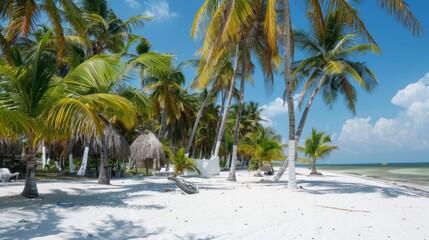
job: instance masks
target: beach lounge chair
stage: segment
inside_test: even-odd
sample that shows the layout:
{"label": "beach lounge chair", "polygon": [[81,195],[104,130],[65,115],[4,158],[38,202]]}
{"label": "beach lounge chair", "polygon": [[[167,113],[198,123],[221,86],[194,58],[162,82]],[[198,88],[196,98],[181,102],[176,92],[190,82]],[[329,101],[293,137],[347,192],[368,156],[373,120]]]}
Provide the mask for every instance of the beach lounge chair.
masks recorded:
{"label": "beach lounge chair", "polygon": [[15,178],[15,182],[18,179],[19,173],[11,173],[9,169],[7,168],[0,168],[0,182],[9,182],[14,176]]}
{"label": "beach lounge chair", "polygon": [[153,172],[152,175],[155,176],[167,176],[167,177],[171,175],[173,175],[174,171],[171,170],[174,169],[170,166],[169,170],[168,171],[166,167],[161,168],[160,171]]}

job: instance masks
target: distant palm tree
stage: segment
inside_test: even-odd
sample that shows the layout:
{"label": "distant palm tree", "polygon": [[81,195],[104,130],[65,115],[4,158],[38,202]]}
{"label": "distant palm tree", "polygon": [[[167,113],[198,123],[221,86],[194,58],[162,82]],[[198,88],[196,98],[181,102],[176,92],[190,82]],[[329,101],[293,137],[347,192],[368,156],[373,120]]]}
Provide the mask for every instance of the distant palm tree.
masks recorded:
{"label": "distant palm tree", "polygon": [[150,97],[158,108],[161,110],[161,120],[159,129],[158,134],[158,139],[163,139],[167,125],[168,118],[172,120],[178,119],[183,108],[183,104],[178,101],[180,94],[186,91],[182,86],[185,82],[185,78],[180,68],[171,66],[169,70],[165,72],[153,71],[146,71],[145,80],[147,84],[144,90],[150,92]]}
{"label": "distant palm tree", "polygon": [[296,150],[303,152],[307,158],[302,158],[298,160],[309,162],[311,170],[310,175],[316,175],[321,174],[316,171],[316,161],[319,159],[323,159],[330,155],[333,151],[338,149],[338,147],[333,145],[327,144],[332,142],[330,137],[323,132],[318,132],[313,128],[309,137],[305,141],[303,146],[298,146]]}
{"label": "distant palm tree", "polygon": [[[148,43],[144,37],[137,35],[131,33],[132,28],[142,28],[144,21],[152,19],[151,17],[140,15],[134,16],[126,20],[121,20],[109,6],[109,1],[105,0],[82,0],[82,11],[85,13],[84,16],[87,21],[87,30],[86,32],[91,42],[91,51],[93,55],[104,53],[108,50],[113,53],[120,53],[125,48],[126,40],[139,40]],[[140,47],[139,50],[143,50]]]}
{"label": "distant palm tree", "polygon": [[249,133],[245,137],[244,142],[240,144],[238,148],[238,152],[242,155],[250,158],[250,167],[254,169],[258,169],[265,163],[270,163],[274,160],[284,160],[287,158],[283,153],[283,146],[280,141],[281,137],[275,133],[271,128],[265,128],[259,125],[258,131]]}

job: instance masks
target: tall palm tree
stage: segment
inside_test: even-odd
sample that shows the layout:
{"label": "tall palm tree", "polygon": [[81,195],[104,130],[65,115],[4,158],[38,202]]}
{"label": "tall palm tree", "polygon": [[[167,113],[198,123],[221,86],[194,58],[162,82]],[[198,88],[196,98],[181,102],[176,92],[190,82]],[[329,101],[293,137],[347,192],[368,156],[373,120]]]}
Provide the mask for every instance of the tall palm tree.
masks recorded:
{"label": "tall palm tree", "polygon": [[[289,138],[288,142],[289,148],[289,160],[284,162],[277,173],[274,178],[269,180],[271,182],[277,182],[282,176],[289,164],[289,175],[288,188],[297,188],[296,181],[295,170],[296,148],[297,142],[295,138],[295,131],[296,131],[294,106],[292,94],[293,88],[292,84],[291,65],[294,56],[293,51],[293,38],[291,34],[292,30],[290,7],[289,0],[284,0],[280,2],[283,14],[283,24],[282,35],[284,54],[284,65],[285,97],[288,108],[289,130]],[[358,1],[330,0],[326,1],[316,0],[307,0],[309,13],[308,16],[314,19],[313,23],[318,27],[322,27],[323,11],[323,3],[327,6],[326,11],[330,12],[338,10],[344,12],[346,17],[343,21],[347,21],[348,26],[362,34],[373,41],[373,39],[368,32],[363,22],[358,16],[358,12],[351,2],[359,3]],[[391,15],[392,15],[414,34],[418,36],[423,34],[419,23],[412,13],[409,7],[404,0],[379,0],[375,2],[387,11]]]}
{"label": "tall palm tree", "polygon": [[99,169],[99,173],[98,184],[110,184],[110,175],[108,171],[107,146],[104,134],[104,129],[111,126],[113,122],[121,122],[125,128],[129,128],[133,127],[137,121],[136,109],[132,102],[121,96],[112,92],[113,88],[123,73],[124,69],[124,65],[116,58],[109,56],[101,55],[97,55],[85,61],[66,75],[56,90],[61,96],[52,105],[46,113],[46,122],[53,130],[69,129],[73,132],[69,135],[79,138],[93,139],[98,138],[101,144],[100,153],[101,159]]}
{"label": "tall palm tree", "polygon": [[160,126],[158,133],[158,139],[164,138],[164,135],[167,123],[168,118],[173,119],[178,119],[180,115],[180,112],[183,107],[183,104],[178,103],[178,99],[180,94],[186,90],[180,86],[185,83],[185,78],[182,72],[179,67],[171,67],[168,72],[157,72],[147,71],[145,77],[145,81],[149,84],[145,87],[145,91],[152,92],[150,97],[155,103],[162,111]]}
{"label": "tall palm tree", "polygon": [[328,144],[332,142],[330,136],[325,134],[324,131],[318,132],[313,128],[309,137],[305,141],[303,146],[298,146],[297,149],[305,154],[306,158],[302,160],[309,162],[311,170],[310,175],[320,175],[316,169],[316,160],[325,158],[330,155],[333,151],[338,149],[338,147],[333,145]]}
{"label": "tall palm tree", "polygon": [[[252,54],[256,56],[260,63],[265,77],[266,86],[272,87],[273,81],[274,83],[273,71],[278,68],[281,60],[278,54],[277,44],[271,45],[270,40],[270,34],[276,33],[276,21],[272,19],[268,19],[268,17],[272,17],[277,18],[276,14],[271,13],[267,9],[273,8],[273,12],[275,13],[274,6],[270,6],[275,2],[265,1],[258,1],[259,5],[254,5],[253,7],[255,12],[253,20],[249,20],[250,27],[244,29],[242,37],[241,62],[241,71],[240,94],[238,102],[238,112],[235,126],[232,156],[232,166],[227,180],[232,181],[236,181],[235,170],[237,159],[237,153],[238,137],[240,130],[241,117],[243,108],[245,79],[254,72],[254,65],[251,58]],[[268,21],[273,21],[272,23],[266,24]]]}
{"label": "tall palm tree", "polygon": [[56,97],[52,92],[52,89],[55,85],[54,76],[56,75],[55,60],[52,49],[47,46],[48,39],[52,36],[49,30],[37,45],[27,49],[14,45],[9,47],[12,52],[12,62],[0,61],[1,93],[1,99],[9,100],[1,105],[7,108],[19,112],[17,120],[22,116],[33,121],[35,127],[27,129],[23,133],[23,142],[25,150],[26,169],[25,184],[22,195],[31,198],[38,197],[38,191],[35,176],[35,158],[36,146],[43,138],[48,136],[49,129],[43,127],[44,118],[42,116],[43,112],[49,107],[49,103]]}
{"label": "tall palm tree", "polygon": [[[322,90],[325,102],[331,105],[334,103],[339,92],[343,95],[348,104],[348,107],[352,113],[356,113],[355,104],[357,98],[357,94],[353,85],[353,82],[357,83],[360,87],[369,92],[373,90],[377,84],[377,79],[373,72],[367,67],[365,63],[353,61],[353,57],[369,52],[380,53],[380,49],[374,44],[359,44],[355,42],[356,34],[345,34],[344,24],[339,19],[343,13],[337,11],[329,13],[324,20],[325,29],[313,29],[313,34],[307,33],[301,30],[295,31],[294,37],[296,46],[309,53],[310,56],[306,59],[295,62],[296,68],[293,73],[297,81],[304,80],[305,82],[301,93],[299,103],[302,104],[305,94],[309,95],[309,97],[298,126],[295,138],[299,141],[310,109],[316,95]],[[309,94],[311,88],[315,89]]]}
{"label": "tall palm tree", "polygon": [[82,10],[85,14],[84,16],[87,21],[87,33],[91,43],[91,51],[94,55],[103,53],[107,50],[113,53],[120,53],[124,48],[127,40],[139,40],[148,43],[145,38],[131,33],[133,28],[142,28],[145,20],[149,20],[152,18],[142,15],[134,16],[126,20],[119,19],[114,11],[110,8],[107,0],[82,0]]}
{"label": "tall palm tree", "polygon": [[85,23],[82,12],[73,0],[44,0],[40,1],[30,0],[26,1],[16,0],[9,0],[0,2],[0,20],[6,20],[7,24],[5,28],[6,37],[9,42],[13,41],[19,37],[27,37],[37,25],[37,20],[44,15],[39,13],[44,13],[49,19],[54,29],[54,33],[56,40],[56,45],[58,49],[58,63],[60,62],[65,53],[66,41],[65,33],[63,22],[67,22],[77,32],[79,36],[86,39],[85,28]]}
{"label": "tall palm tree", "polygon": [[[272,1],[265,2],[261,3],[260,1],[227,0],[219,2],[215,1],[207,0],[197,13],[191,32],[192,36],[201,36],[205,34],[204,41],[204,45],[201,51],[204,60],[200,78],[200,85],[205,86],[210,79],[211,70],[213,65],[216,65],[219,59],[229,58],[234,50],[234,72],[231,85],[218,134],[218,138],[214,150],[214,156],[218,155],[219,150],[231,101],[232,91],[237,73],[241,49],[243,46],[242,40],[246,38],[252,19],[257,19],[259,12],[266,11],[268,16],[263,24],[267,33],[270,50],[277,50],[275,28],[275,24],[276,19]],[[207,25],[207,29],[202,27]],[[256,11],[260,8],[261,11]]]}

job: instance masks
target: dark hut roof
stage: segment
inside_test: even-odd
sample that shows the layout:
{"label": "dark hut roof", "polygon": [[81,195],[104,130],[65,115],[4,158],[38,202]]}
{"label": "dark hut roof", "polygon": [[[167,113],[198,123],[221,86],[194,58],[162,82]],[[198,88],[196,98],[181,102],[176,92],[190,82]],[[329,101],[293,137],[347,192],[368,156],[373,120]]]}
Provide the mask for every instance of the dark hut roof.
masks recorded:
{"label": "dark hut roof", "polygon": [[142,134],[132,143],[130,147],[131,151],[131,155],[132,159],[136,160],[155,159],[161,159],[164,157],[164,153],[162,149],[163,144],[161,143],[153,133],[148,130],[144,130]]}
{"label": "dark hut roof", "polygon": [[0,155],[21,155],[23,151],[21,144],[20,145],[18,141],[13,141],[7,138],[2,138],[4,139],[0,139]]}
{"label": "dark hut roof", "polygon": [[[118,132],[119,131],[112,126],[113,125],[107,125],[104,130],[104,134],[106,141],[108,156],[111,158],[127,158],[131,155],[130,146],[124,136]],[[100,152],[101,143],[99,139],[95,140],[97,141],[91,141],[91,146],[94,151],[98,153]]]}

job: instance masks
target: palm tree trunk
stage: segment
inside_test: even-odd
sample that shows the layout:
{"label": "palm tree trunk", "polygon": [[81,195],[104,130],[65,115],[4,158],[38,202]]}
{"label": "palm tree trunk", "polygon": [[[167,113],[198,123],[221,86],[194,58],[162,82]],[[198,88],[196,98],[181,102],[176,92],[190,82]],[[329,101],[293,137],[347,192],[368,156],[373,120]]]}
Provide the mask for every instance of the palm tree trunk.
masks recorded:
{"label": "palm tree trunk", "polygon": [[315,174],[317,174],[316,166],[316,162],[314,161],[310,161],[310,166],[311,168],[310,175]]}
{"label": "palm tree trunk", "polygon": [[24,157],[24,159],[26,163],[26,167],[25,182],[24,189],[21,195],[27,198],[37,198],[39,197],[35,174],[36,167],[35,154],[35,150],[31,146],[26,153]]}
{"label": "palm tree trunk", "polygon": [[245,83],[245,76],[247,73],[247,59],[245,56],[242,61],[242,73],[240,87],[240,93],[239,97],[238,106],[237,105],[238,111],[236,121],[234,136],[233,144],[232,157],[232,161],[230,170],[229,175],[227,178],[228,181],[236,181],[236,177],[235,173],[237,161],[238,136],[240,129],[241,118],[243,106],[244,97]]}
{"label": "palm tree trunk", "polygon": [[185,153],[189,154],[190,149],[194,138],[197,130],[198,129],[198,125],[204,109],[207,103],[210,98],[213,91],[215,87],[213,86],[212,86],[207,94],[207,95],[200,108],[197,114],[197,117],[193,126],[190,138],[189,138],[185,151]]}
{"label": "palm tree trunk", "polygon": [[161,136],[163,140],[164,134],[164,129],[166,124],[167,118],[167,110],[165,107],[163,110],[163,115],[162,115],[160,128],[158,134],[158,139],[161,140]]}
{"label": "palm tree trunk", "polygon": [[106,140],[104,135],[100,137],[101,143],[101,147],[100,154],[101,158],[99,168],[98,184],[103,184],[110,185],[110,180],[111,174],[108,163],[107,148]]}
{"label": "palm tree trunk", "polygon": [[300,141],[301,136],[306,120],[310,109],[312,105],[314,99],[317,94],[320,90],[326,78],[326,75],[324,75],[321,79],[318,85],[311,95],[303,112],[297,129],[296,136],[295,138],[297,143]]}
{"label": "palm tree trunk", "polygon": [[238,67],[239,49],[240,47],[238,43],[236,46],[235,60],[233,74],[231,84],[229,89],[228,96],[225,108],[223,114],[222,121],[217,136],[217,140],[216,145],[213,156],[217,157],[219,152],[220,146],[222,141],[226,123],[226,121],[229,111],[231,103],[234,88],[235,84],[237,68]]}
{"label": "palm tree trunk", "polygon": [[76,140],[73,136],[70,140],[70,141],[67,148],[69,163],[69,171],[70,173],[74,173],[73,155],[73,148],[75,144]]}
{"label": "palm tree trunk", "polygon": [[[218,134],[220,127],[221,121],[218,121],[217,123],[216,130],[215,134],[216,133],[214,141],[211,148],[211,154],[213,155],[215,147],[217,142]],[[224,94],[224,90],[222,90],[222,101],[221,105],[220,114],[219,118],[222,119],[223,117],[223,115],[222,115],[224,111],[226,98],[226,94]]]}
{"label": "palm tree trunk", "polygon": [[284,27],[283,32],[284,54],[284,77],[286,88],[286,98],[288,109],[289,127],[288,156],[288,160],[285,160],[277,173],[271,182],[277,182],[282,176],[289,164],[289,169],[288,188],[297,188],[296,181],[295,168],[296,150],[295,127],[295,118],[294,105],[292,93],[291,63],[293,60],[293,52],[292,37],[291,33],[292,28],[290,16],[290,7],[289,0],[283,0],[283,11]]}

